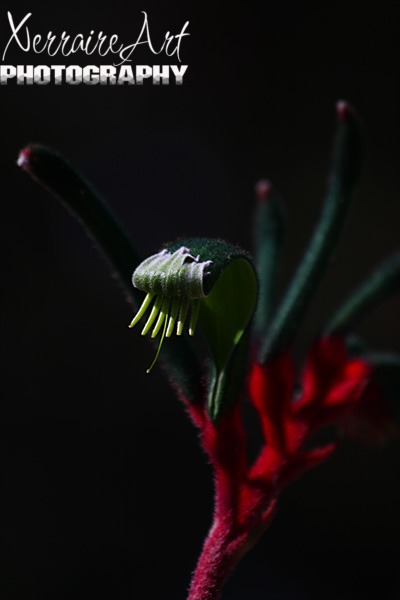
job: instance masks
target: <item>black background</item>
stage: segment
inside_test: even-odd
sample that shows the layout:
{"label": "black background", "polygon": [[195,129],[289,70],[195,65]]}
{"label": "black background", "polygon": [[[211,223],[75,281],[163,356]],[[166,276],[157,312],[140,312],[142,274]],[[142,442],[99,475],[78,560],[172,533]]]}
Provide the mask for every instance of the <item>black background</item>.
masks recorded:
{"label": "black background", "polygon": [[[342,297],[382,259],[399,247],[399,3],[383,2],[373,6],[344,2],[217,3],[116,2],[110,3],[16,3],[0,8],[0,51],[10,36],[5,12],[10,8],[17,23],[29,10],[31,33],[98,31],[118,33],[126,44],[135,40],[142,22],[141,10],[147,10],[154,44],[169,30],[177,33],[188,19],[190,36],[182,41],[182,62],[189,65],[183,86],[84,86],[1,86],[0,91],[0,191],[3,221],[2,268],[2,401],[0,407],[0,588],[2,599],[108,598],[183,599],[213,511],[211,471],[199,447],[193,428],[158,366],[149,377],[144,373],[153,356],[153,348],[127,327],[133,313],[108,269],[73,219],[15,165],[18,152],[27,142],[42,142],[58,149],[86,174],[110,203],[145,256],[156,251],[163,242],[185,234],[222,237],[251,249],[251,214],[255,181],[266,176],[274,182],[287,205],[287,233],[280,287],[285,287],[311,233],[325,189],[337,99],[345,98],[356,107],[364,123],[366,146],[365,169],[352,212],[337,252],[309,312],[298,348],[304,348]],[[330,462],[303,477],[283,494],[277,518],[259,545],[244,559],[226,587],[224,599],[398,599],[398,570],[400,446],[371,449],[347,441]],[[358,331],[376,348],[400,351],[399,302],[394,297],[364,322]],[[47,64],[48,60],[10,48],[6,64]],[[137,64],[167,63],[142,48],[133,56]]]}

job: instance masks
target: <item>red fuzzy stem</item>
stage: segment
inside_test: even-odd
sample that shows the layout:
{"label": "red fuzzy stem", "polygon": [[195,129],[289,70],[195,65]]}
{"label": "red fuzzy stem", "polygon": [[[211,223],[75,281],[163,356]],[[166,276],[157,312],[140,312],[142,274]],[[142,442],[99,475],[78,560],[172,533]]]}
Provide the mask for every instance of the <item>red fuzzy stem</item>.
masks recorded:
{"label": "red fuzzy stem", "polygon": [[241,419],[239,402],[231,412],[221,417],[215,425],[204,412],[202,427],[202,443],[214,467],[215,495],[214,521],[206,540],[192,580],[188,600],[215,600],[219,597],[222,586],[240,558],[251,548],[267,526],[272,514],[271,487],[266,494],[249,481],[246,453],[246,439]]}
{"label": "red fuzzy stem", "polygon": [[234,520],[239,510],[238,502],[240,497],[240,490],[247,480],[246,437],[241,421],[240,408],[238,404],[231,412],[222,416],[215,425],[207,415],[204,421],[202,443],[214,467],[215,483],[215,519],[224,520]]}
{"label": "red fuzzy stem", "polygon": [[205,543],[192,580],[188,600],[217,600],[220,596],[221,588],[237,562],[241,555],[236,551],[235,544],[229,543],[230,528],[224,523],[220,523],[216,522],[211,529]]}
{"label": "red fuzzy stem", "polygon": [[303,397],[297,401],[293,400],[295,373],[290,352],[283,353],[263,365],[254,364],[249,379],[249,396],[258,414],[264,438],[264,444],[255,463],[248,468],[246,452],[246,438],[241,419],[240,403],[213,423],[202,404],[187,406],[192,418],[200,429],[203,446],[214,468],[215,490],[215,503],[213,524],[207,537],[191,583],[188,600],[218,600],[224,583],[240,559],[256,542],[268,526],[274,514],[277,496],[285,486],[305,471],[328,459],[337,449],[337,439],[321,448],[307,449],[307,442],[315,431],[328,423],[347,423],[347,427],[354,427],[350,418],[363,399],[366,408],[373,406],[376,399],[367,397],[365,393],[370,374],[370,367],[362,361],[348,357],[342,340],[323,339],[313,348],[302,379]]}
{"label": "red fuzzy stem", "polygon": [[[247,522],[239,532],[236,527],[228,522],[216,519],[207,537],[191,583],[188,600],[217,600],[220,596],[222,586],[244,554],[251,549],[261,536],[269,525],[275,513],[276,501],[272,500],[267,510],[260,514],[259,507],[255,506],[249,512]],[[268,501],[264,497],[257,505],[264,504]]]}

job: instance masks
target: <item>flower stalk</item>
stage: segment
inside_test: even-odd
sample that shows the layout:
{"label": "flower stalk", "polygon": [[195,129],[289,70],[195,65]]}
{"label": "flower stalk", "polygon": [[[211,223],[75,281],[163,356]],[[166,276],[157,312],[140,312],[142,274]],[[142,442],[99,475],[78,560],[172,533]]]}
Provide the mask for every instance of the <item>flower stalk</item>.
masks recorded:
{"label": "flower stalk", "polygon": [[320,218],[305,254],[265,336],[260,348],[259,361],[263,364],[268,358],[290,346],[311,299],[324,272],[343,228],[360,172],[362,153],[361,134],[357,116],[351,106],[342,100],[336,106],[338,122],[328,189]]}

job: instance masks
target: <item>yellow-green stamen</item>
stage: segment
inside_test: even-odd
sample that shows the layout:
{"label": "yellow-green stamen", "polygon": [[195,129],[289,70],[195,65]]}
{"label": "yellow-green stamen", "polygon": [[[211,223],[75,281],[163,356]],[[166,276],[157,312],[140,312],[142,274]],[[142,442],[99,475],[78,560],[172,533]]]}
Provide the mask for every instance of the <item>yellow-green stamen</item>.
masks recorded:
{"label": "yellow-green stamen", "polygon": [[164,339],[172,336],[174,332],[180,337],[183,333],[188,314],[189,307],[191,304],[191,313],[188,331],[190,337],[194,335],[200,307],[201,300],[207,297],[204,288],[204,278],[210,274],[207,270],[213,261],[200,261],[200,255],[191,255],[189,248],[182,246],[172,253],[165,249],[146,259],[136,267],[132,277],[134,287],[145,292],[146,296],[137,313],[128,327],[133,328],[145,315],[148,310],[149,314],[141,333],[142,337],[150,332],[153,339],[162,331],[163,331],[155,360],[147,372],[151,370],[160,352]]}
{"label": "yellow-green stamen", "polygon": [[134,327],[144,315],[148,308],[155,294],[150,292],[146,295],[146,296],[138,312],[130,324],[129,327],[130,328]]}
{"label": "yellow-green stamen", "polygon": [[182,335],[183,329],[185,322],[189,306],[189,299],[187,298],[183,298],[179,314],[177,326],[177,332],[176,332],[178,336]]}
{"label": "yellow-green stamen", "polygon": [[180,300],[178,297],[174,297],[172,303],[169,321],[168,320],[168,325],[166,333],[166,337],[169,338],[172,334],[175,326],[176,320],[178,314],[180,302]]}
{"label": "yellow-green stamen", "polygon": [[168,313],[170,302],[170,298],[166,297],[164,297],[164,298],[161,310],[159,314],[158,319],[152,333],[151,337],[154,338],[156,337],[163,323],[163,322],[168,320]]}
{"label": "yellow-green stamen", "polygon": [[164,339],[166,331],[167,325],[167,318],[165,318],[164,322],[164,326],[162,335],[160,341],[156,355],[152,363],[148,369],[147,369],[146,373],[149,374],[151,371],[158,358]]}
{"label": "yellow-green stamen", "polygon": [[199,314],[200,306],[200,299],[196,299],[192,301],[192,309],[190,322],[189,327],[189,335],[192,336],[194,335],[197,322]]}
{"label": "yellow-green stamen", "polygon": [[142,336],[146,335],[150,329],[160,310],[163,302],[163,296],[157,296],[148,320],[147,321],[141,333]]}

